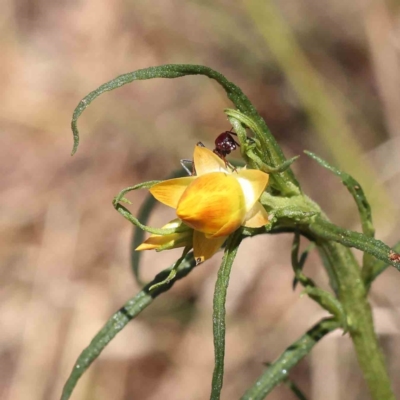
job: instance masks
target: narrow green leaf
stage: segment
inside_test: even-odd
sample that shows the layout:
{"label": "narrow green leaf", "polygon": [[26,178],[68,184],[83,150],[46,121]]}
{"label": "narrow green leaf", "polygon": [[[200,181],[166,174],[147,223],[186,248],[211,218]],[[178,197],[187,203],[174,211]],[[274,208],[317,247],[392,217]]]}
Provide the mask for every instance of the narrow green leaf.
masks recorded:
{"label": "narrow green leaf", "polygon": [[[236,110],[227,109],[225,112],[228,116],[228,120],[229,120],[238,137],[240,144],[240,149],[242,157],[246,164],[251,168],[256,169],[260,169],[266,165],[261,158],[254,154],[253,150],[255,146],[262,147],[260,141],[255,137],[251,137],[251,144],[245,128],[240,120],[236,118],[236,113],[244,118],[251,121],[252,120]],[[285,178],[279,175],[270,175],[269,186],[274,188],[281,193],[292,192],[291,183],[288,188],[287,186]],[[268,147],[267,146],[263,152],[263,158],[266,162],[270,162],[271,158]],[[266,168],[262,170],[267,173]],[[231,112],[235,116],[230,115]]]}
{"label": "narrow green leaf", "polygon": [[303,267],[307,257],[308,252],[302,254],[302,256],[299,260],[300,239],[300,235],[298,231],[296,231],[294,237],[292,246],[291,257],[292,266],[295,276],[295,281],[301,283],[304,287],[309,286],[314,287],[316,286],[312,279],[308,278],[303,272]]}
{"label": "narrow green leaf", "polygon": [[134,297],[124,304],[124,306],[111,317],[102,329],[98,332],[89,345],[79,356],[67,381],[63,389],[61,400],[68,400],[78,381],[83,374],[113,338],[134,318],[153,302],[154,299],[171,288],[177,280],[182,279],[192,271],[195,266],[195,261],[191,252],[185,258],[181,264],[174,280],[150,292],[148,288],[164,280],[169,274],[174,265],[158,274],[152,282],[151,282],[141,291]]}
{"label": "narrow green leaf", "polygon": [[153,181],[149,181],[141,183],[138,184],[130,187],[128,187],[120,191],[117,196],[113,199],[113,204],[114,206],[117,202],[118,203],[124,199],[124,197],[128,192],[140,189],[149,189],[155,185],[156,184],[162,182],[159,180],[155,180]]}
{"label": "narrow green leaf", "polygon": [[[235,129],[239,127],[236,125],[235,120],[247,127],[252,131],[256,138],[258,143],[260,143],[261,149],[263,152],[263,156],[267,164],[272,164],[274,159],[273,151],[270,147],[268,142],[261,128],[256,121],[249,116],[243,113],[239,110],[229,109],[224,110],[230,121]],[[281,164],[285,160],[282,160]],[[277,166],[276,164],[272,166]]]}
{"label": "narrow green leaf", "polygon": [[286,380],[289,372],[299,361],[309,353],[316,343],[326,335],[339,327],[339,323],[332,319],[324,319],[313,327],[304,335],[285,350],[277,360],[267,369],[263,373],[257,380],[251,388],[247,390],[240,400],[262,400],[278,385]]}
{"label": "narrow green leaf", "polygon": [[381,241],[367,236],[363,234],[341,228],[318,217],[309,226],[311,232],[324,239],[340,243],[347,247],[353,247],[368,253],[380,260],[395,267],[396,269],[400,270],[400,255],[397,259],[397,253]]}
{"label": "narrow green leaf", "polygon": [[304,153],[316,161],[322,166],[332,172],[339,177],[344,185],[345,185],[355,201],[358,209],[362,225],[362,230],[365,235],[370,237],[374,237],[375,231],[372,220],[371,208],[368,202],[364,192],[360,185],[352,176],[347,173],[340,170],[332,166],[327,162],[313,153],[309,151],[304,151]]}
{"label": "narrow green leaf", "polygon": [[[362,230],[365,235],[373,238],[375,235],[375,231],[372,220],[372,214],[370,205],[360,184],[350,175],[332,166],[327,162],[310,151],[304,151],[307,155],[316,161],[322,166],[332,172],[339,177],[344,185],[345,185],[355,201],[357,206],[362,226]],[[362,267],[365,275],[372,276],[374,267],[375,260],[372,254],[364,253]]]}
{"label": "narrow green leaf", "polygon": [[185,259],[188,253],[191,249],[191,247],[185,247],[183,251],[182,256],[177,260],[175,264],[170,270],[168,275],[165,279],[161,281],[156,283],[149,287],[149,291],[153,291],[162,286],[167,285],[175,278],[180,267],[180,266]]}
{"label": "narrow green leaf", "polygon": [[343,307],[339,300],[335,298],[332,294],[318,287],[307,286],[303,291],[303,293],[307,294],[310,298],[317,302],[320,306],[326,310],[335,317],[337,321],[339,321],[341,326],[346,333],[348,329],[346,317]]}
{"label": "narrow green leaf", "polygon": [[[131,265],[132,271],[136,281],[139,286],[143,286],[145,284],[142,280],[140,276],[140,263],[143,252],[134,250],[145,240],[145,231],[138,226],[134,225],[131,243],[131,248],[130,252],[131,256]],[[140,208],[138,212],[138,220],[142,222],[145,226],[147,223],[157,202],[154,197],[150,194],[148,194],[145,199]]]}
{"label": "narrow green leaf", "polygon": [[162,228],[154,228],[147,226],[143,224],[135,217],[131,213],[127,208],[123,206],[119,203],[114,204],[115,209],[125,218],[133,224],[138,227],[147,232],[158,235],[166,235],[174,233],[183,232],[189,229],[186,225],[182,224],[176,228],[170,228],[166,229]]}
{"label": "narrow green leaf", "polygon": [[297,231],[294,236],[292,248],[292,257],[291,255],[292,265],[296,278],[304,287],[303,293],[307,294],[312,299],[318,303],[322,307],[335,316],[336,320],[341,322],[343,329],[347,329],[346,317],[342,306],[338,299],[337,299],[330,293],[318,287],[313,280],[309,278],[303,273],[302,269],[304,261],[301,264],[299,260],[300,236],[299,232]]}
{"label": "narrow green leaf", "polygon": [[[76,152],[79,144],[79,132],[77,126],[77,121],[82,113],[92,102],[92,101],[105,92],[113,90],[137,80],[143,80],[157,78],[166,78],[168,79],[181,77],[189,75],[203,75],[213,79],[221,85],[229,98],[237,108],[241,112],[250,118],[257,126],[258,131],[262,133],[262,140],[265,142],[271,156],[270,165],[274,167],[282,164],[285,160],[282,150],[269,130],[266,124],[250,101],[238,87],[228,80],[220,73],[210,68],[200,65],[178,64],[161,65],[135,71],[121,75],[102,85],[83,98],[75,109],[73,115],[71,126],[74,137],[74,143],[72,155]],[[293,173],[286,171],[291,175],[289,179],[294,179]]]}
{"label": "narrow green leaf", "polygon": [[[231,124],[237,133],[242,145],[241,152],[246,162],[252,161],[253,167],[260,169],[267,173],[275,173],[271,177],[272,183],[284,194],[291,195],[300,193],[300,186],[290,168],[291,163],[295,162],[295,158],[287,161],[278,145],[278,153],[271,143],[275,140],[270,132],[266,134],[262,126],[253,118],[240,110],[226,109],[225,111]],[[255,147],[247,145],[247,139],[246,132],[242,125],[247,127],[255,134],[254,141],[260,145]],[[272,140],[268,139],[270,135]],[[257,155],[254,151],[257,151]]]}
{"label": "narrow green leaf", "polygon": [[322,262],[329,279],[329,283],[336,296],[339,294],[339,282],[336,270],[335,269],[335,259],[333,259],[330,253],[320,246],[317,246],[317,249]]}
{"label": "narrow green leaf", "polygon": [[231,235],[228,239],[223,260],[218,273],[218,277],[216,282],[214,296],[213,327],[215,359],[215,365],[213,374],[211,395],[210,400],[216,400],[220,399],[223,381],[224,369],[225,343],[225,305],[231,268],[237,253],[242,237],[240,229]]}
{"label": "narrow green leaf", "polygon": [[[299,259],[298,260],[297,268],[301,271],[302,271],[309,254],[315,247],[315,243],[311,242],[307,247],[302,253]],[[293,281],[293,289],[294,291],[298,282],[297,278],[295,277]]]}

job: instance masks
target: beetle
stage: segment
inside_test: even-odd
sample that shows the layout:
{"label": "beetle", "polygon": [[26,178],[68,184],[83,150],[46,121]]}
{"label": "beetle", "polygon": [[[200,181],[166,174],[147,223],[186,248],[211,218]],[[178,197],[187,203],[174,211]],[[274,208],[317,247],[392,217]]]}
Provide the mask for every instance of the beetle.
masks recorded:
{"label": "beetle", "polygon": [[230,130],[231,131],[226,131],[220,134],[215,140],[215,149],[212,151],[216,154],[223,160],[224,160],[227,165],[228,163],[225,157],[233,151],[238,147],[240,147],[240,144],[236,142],[232,135],[238,136],[235,133]]}
{"label": "beetle", "polygon": [[[232,131],[232,127],[230,131],[225,131],[218,135],[215,141],[215,147],[213,150],[214,153],[224,161],[226,166],[230,165],[228,161],[226,160],[226,156],[239,147],[241,145],[234,140],[233,135],[237,136],[237,134]],[[189,175],[195,175],[195,171],[193,161],[186,159],[182,159],[180,162],[182,166]],[[205,147],[202,142],[198,142],[197,146]],[[188,164],[192,165],[190,170]]]}

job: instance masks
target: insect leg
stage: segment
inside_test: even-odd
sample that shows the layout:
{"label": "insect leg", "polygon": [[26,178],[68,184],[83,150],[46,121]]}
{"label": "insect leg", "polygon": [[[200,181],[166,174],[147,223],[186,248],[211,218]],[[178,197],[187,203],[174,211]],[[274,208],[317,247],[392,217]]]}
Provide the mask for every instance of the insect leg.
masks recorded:
{"label": "insect leg", "polygon": [[[192,160],[186,159],[182,159],[181,158],[180,163],[183,168],[187,173],[190,176],[194,175],[194,164]],[[188,165],[192,166],[189,169]]]}

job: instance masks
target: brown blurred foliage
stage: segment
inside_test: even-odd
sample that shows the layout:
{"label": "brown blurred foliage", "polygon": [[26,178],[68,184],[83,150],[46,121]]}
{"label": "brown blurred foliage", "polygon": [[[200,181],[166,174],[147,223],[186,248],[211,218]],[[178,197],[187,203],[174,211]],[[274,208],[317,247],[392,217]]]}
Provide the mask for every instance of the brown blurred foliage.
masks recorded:
{"label": "brown blurred foliage", "polygon": [[[282,38],[263,35],[263,26],[254,19],[255,7],[262,8],[270,1],[129,1],[83,0],[79,2],[3,0],[1,7],[0,120],[1,221],[0,398],[10,400],[56,400],[78,354],[115,310],[138,291],[130,269],[129,250],[132,228],[111,206],[112,197],[121,189],[144,180],[160,179],[179,166],[179,159],[190,157],[195,143],[200,140],[211,147],[216,134],[230,128],[222,111],[231,105],[217,85],[202,77],[137,82],[100,97],[80,119],[81,147],[71,159],[72,135],[70,129],[71,114],[80,99],[93,89],[120,74],[140,68],[169,63],[199,63],[217,69],[241,87],[257,107],[289,157],[310,149],[333,162],[338,159],[329,144],[334,135],[321,136],[311,103],[305,105],[296,89],[296,62],[277,61],[276,54],[286,47]],[[302,56],[309,61],[311,78],[317,74],[333,89],[324,92],[363,153],[357,159],[349,158],[348,173],[366,164],[376,174],[367,190],[368,196],[381,199],[382,206],[373,210],[379,237],[393,245],[398,239],[399,170],[400,98],[400,17],[398,5],[392,1],[299,0],[276,3],[287,28],[295,35]],[[114,340],[81,380],[72,399],[155,400],[208,399],[213,365],[211,313],[213,287],[221,254],[217,255],[149,307]],[[229,291],[226,372],[223,399],[238,399],[269,362],[324,314],[313,302],[291,289],[290,236],[255,238],[244,243],[234,267]],[[366,399],[366,393],[349,340],[339,335],[328,336],[290,375],[311,399]],[[305,190],[326,209],[332,220],[346,228],[359,229],[355,206],[341,183],[304,156],[294,165]],[[391,268],[376,283],[371,294],[378,328],[393,379],[399,374],[399,273]],[[170,264],[179,253],[145,254],[142,270],[146,280]],[[305,271],[326,288],[328,282],[316,253],[311,256]],[[295,399],[287,387],[278,387],[268,399]],[[150,222],[159,227],[168,219],[167,211],[160,206]],[[146,193],[131,194],[132,210],[137,210]],[[339,141],[340,148],[345,153],[350,142]],[[400,396],[399,382],[394,382],[395,389]]]}

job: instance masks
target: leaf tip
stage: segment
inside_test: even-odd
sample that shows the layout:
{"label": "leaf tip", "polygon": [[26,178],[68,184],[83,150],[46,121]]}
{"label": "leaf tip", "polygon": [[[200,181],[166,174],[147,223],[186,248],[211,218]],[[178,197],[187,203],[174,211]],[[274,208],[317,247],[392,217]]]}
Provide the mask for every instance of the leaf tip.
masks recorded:
{"label": "leaf tip", "polygon": [[71,152],[71,156],[73,156],[76,152],[78,148],[79,144],[79,132],[76,126],[76,122],[77,121],[73,120],[71,126],[72,126],[73,136],[73,147]]}

